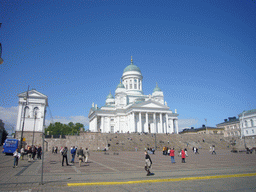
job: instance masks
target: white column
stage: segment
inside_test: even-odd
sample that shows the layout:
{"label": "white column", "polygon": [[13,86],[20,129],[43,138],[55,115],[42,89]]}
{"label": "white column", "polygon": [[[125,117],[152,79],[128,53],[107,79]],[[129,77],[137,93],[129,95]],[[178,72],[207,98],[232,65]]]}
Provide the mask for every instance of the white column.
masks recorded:
{"label": "white column", "polygon": [[138,132],[142,132],[142,123],[141,112],[139,112],[139,128]]}
{"label": "white column", "polygon": [[105,117],[101,116],[101,133],[104,133],[104,118]]}
{"label": "white column", "polygon": [[168,119],[168,114],[166,114],[166,132],[169,133],[169,129],[167,128],[169,128]]}
{"label": "white column", "polygon": [[178,135],[178,120],[176,119],[175,122],[175,126],[176,132]]}
{"label": "white column", "polygon": [[134,89],[134,79],[132,79],[132,89]]}
{"label": "white column", "polygon": [[160,133],[164,133],[162,123],[162,113],[160,113]]}
{"label": "white column", "polygon": [[98,131],[97,128],[97,115],[95,118],[95,131],[97,132]]}
{"label": "white column", "polygon": [[140,80],[140,90],[142,90],[142,80]]}
{"label": "white column", "polygon": [[109,119],[109,131],[111,134],[111,117],[107,118]]}
{"label": "white column", "polygon": [[117,127],[116,131],[119,131],[120,134],[120,116],[117,116]]}
{"label": "white column", "polygon": [[145,132],[149,132],[148,125],[148,113],[146,113],[146,128]]}
{"label": "white column", "polygon": [[154,129],[154,133],[156,133],[156,113],[153,113],[153,119]]}
{"label": "white column", "polygon": [[137,89],[139,89],[139,79],[137,79]]}
{"label": "white column", "polygon": [[175,120],[171,119],[170,124],[170,133],[174,133],[174,121]]}
{"label": "white column", "polygon": [[135,112],[133,112],[132,125],[133,123],[133,132],[135,132]]}

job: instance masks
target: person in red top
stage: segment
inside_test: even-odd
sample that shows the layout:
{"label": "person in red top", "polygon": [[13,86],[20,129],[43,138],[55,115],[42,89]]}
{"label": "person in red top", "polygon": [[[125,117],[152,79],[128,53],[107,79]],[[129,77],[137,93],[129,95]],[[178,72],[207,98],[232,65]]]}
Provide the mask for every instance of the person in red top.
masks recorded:
{"label": "person in red top", "polygon": [[182,163],[185,163],[185,158],[186,156],[184,150],[182,149],[181,153]]}
{"label": "person in red top", "polygon": [[176,163],[174,157],[175,156],[174,153],[175,152],[173,147],[170,151],[171,161],[171,163]]}

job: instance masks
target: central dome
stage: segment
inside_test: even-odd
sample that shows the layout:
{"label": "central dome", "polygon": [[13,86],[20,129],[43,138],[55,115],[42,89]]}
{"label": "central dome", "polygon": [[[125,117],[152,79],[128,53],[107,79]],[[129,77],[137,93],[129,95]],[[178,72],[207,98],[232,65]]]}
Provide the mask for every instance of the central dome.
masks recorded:
{"label": "central dome", "polygon": [[131,64],[126,67],[123,72],[124,73],[128,71],[137,71],[141,73],[140,68],[133,64],[133,60],[131,58]]}

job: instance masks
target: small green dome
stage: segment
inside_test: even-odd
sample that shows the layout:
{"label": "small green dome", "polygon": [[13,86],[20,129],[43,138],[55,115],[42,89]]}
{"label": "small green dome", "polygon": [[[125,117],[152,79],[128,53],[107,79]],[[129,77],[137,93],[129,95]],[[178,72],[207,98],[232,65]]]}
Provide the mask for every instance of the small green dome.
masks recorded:
{"label": "small green dome", "polygon": [[133,64],[133,60],[131,58],[131,64],[126,67],[123,72],[124,73],[128,71],[137,71],[141,73],[140,68]]}
{"label": "small green dome", "polygon": [[159,89],[157,82],[156,85],[156,86],[153,91],[153,92],[157,91],[161,91],[160,87]]}
{"label": "small green dome", "polygon": [[119,88],[125,88],[124,84],[120,83],[119,83],[116,89]]}
{"label": "small green dome", "polygon": [[110,93],[112,92],[110,92],[107,97],[107,99],[114,99],[113,95]]}

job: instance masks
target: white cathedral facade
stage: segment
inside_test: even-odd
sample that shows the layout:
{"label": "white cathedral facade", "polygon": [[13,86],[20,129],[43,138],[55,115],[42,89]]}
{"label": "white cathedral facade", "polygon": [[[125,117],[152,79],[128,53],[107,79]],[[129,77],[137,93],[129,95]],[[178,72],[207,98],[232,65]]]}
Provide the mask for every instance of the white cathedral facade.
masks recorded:
{"label": "white cathedral facade", "polygon": [[107,97],[105,105],[99,108],[94,102],[88,116],[89,118],[89,129],[91,132],[114,133],[143,133],[178,133],[178,117],[177,110],[174,114],[167,105],[167,101],[164,101],[164,96],[162,91],[157,84],[153,91],[152,95],[143,95],[142,82],[143,77],[139,67],[133,64],[133,60],[131,58],[131,64],[126,67],[123,72],[122,78],[115,91],[115,98],[110,92]]}

